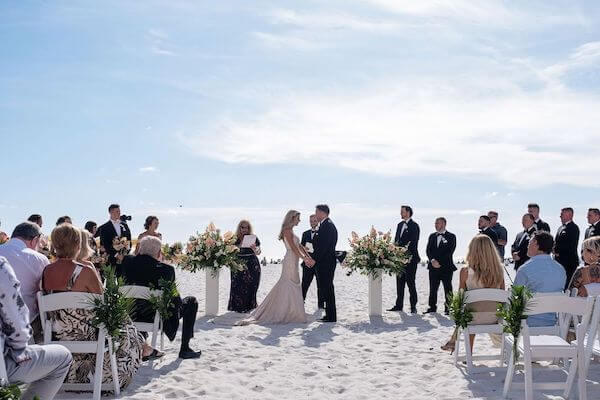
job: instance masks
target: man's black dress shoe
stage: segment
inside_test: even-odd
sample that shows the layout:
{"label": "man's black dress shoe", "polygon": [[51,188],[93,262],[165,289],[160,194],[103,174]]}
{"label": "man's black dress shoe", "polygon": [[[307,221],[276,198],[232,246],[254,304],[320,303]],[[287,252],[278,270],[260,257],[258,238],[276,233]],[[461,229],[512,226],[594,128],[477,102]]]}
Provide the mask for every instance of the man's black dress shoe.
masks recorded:
{"label": "man's black dress shoe", "polygon": [[412,309],[411,307],[411,312],[412,314],[416,314],[417,312],[417,310],[414,306]]}
{"label": "man's black dress shoe", "polygon": [[429,308],[424,312],[422,313],[424,314],[435,313],[438,311],[435,309]]}
{"label": "man's black dress shoe", "polygon": [[388,311],[403,311],[403,308],[402,307],[394,306],[393,308],[389,309],[386,310]]}
{"label": "man's black dress shoe", "polygon": [[336,319],[333,319],[328,317],[324,317],[318,320],[321,322],[326,322],[330,323],[332,322],[336,322]]}

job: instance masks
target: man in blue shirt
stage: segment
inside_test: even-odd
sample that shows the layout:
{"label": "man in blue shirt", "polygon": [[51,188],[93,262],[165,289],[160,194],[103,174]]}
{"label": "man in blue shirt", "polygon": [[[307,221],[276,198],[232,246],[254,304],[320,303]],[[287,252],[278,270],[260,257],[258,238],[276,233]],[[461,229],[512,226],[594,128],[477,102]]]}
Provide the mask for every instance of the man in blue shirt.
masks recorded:
{"label": "man in blue shirt", "polygon": [[[530,240],[528,248],[528,255],[530,259],[518,269],[514,282],[515,286],[526,286],[534,293],[562,292],[566,281],[566,275],[565,270],[562,265],[552,259],[550,255],[554,245],[554,241],[552,237],[548,232],[542,231],[537,231]],[[528,317],[527,322],[530,327],[535,326],[551,326],[556,324],[556,315],[553,313],[546,313]]]}

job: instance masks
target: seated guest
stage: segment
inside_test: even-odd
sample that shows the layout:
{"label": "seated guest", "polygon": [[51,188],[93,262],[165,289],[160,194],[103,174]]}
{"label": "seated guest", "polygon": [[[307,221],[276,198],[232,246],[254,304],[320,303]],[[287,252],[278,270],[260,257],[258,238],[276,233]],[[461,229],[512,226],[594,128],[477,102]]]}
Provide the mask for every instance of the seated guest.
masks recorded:
{"label": "seated guest", "polygon": [[[530,259],[518,269],[513,285],[528,287],[533,293],[562,292],[565,286],[566,276],[565,270],[559,263],[552,259],[551,254],[555,242],[549,232],[543,231],[536,231],[530,239],[528,250],[528,256]],[[553,326],[556,322],[556,315],[553,313],[534,315],[527,318],[527,324],[530,326]]]}
{"label": "seated guest", "polygon": [[260,242],[257,237],[255,241],[248,247],[241,247],[244,237],[247,235],[253,235],[252,225],[246,219],[239,222],[236,232],[236,246],[240,247],[238,256],[246,265],[246,269],[242,271],[235,271],[231,270],[231,278],[230,295],[228,305],[228,310],[243,313],[247,313],[256,308],[257,304],[256,296],[260,281],[261,270],[260,263],[257,257],[260,253]]}
{"label": "seated guest", "polygon": [[145,231],[141,233],[138,237],[138,244],[136,247],[135,254],[137,255],[139,252],[139,243],[144,237],[149,236],[157,237],[158,239],[162,240],[162,234],[156,231],[159,225],[159,221],[158,217],[154,216],[148,216],[145,221],[144,225]]}
{"label": "seated guest", "polygon": [[[135,285],[158,288],[160,278],[171,282],[175,282],[175,271],[173,267],[159,261],[162,255],[160,239],[152,236],[146,236],[139,243],[139,254],[134,256],[128,256],[124,258],[122,271],[124,280],[130,285]],[[181,299],[178,295],[174,300],[169,319],[163,322],[164,331],[170,341],[174,341],[179,325],[179,319],[183,318],[182,339],[179,355],[182,359],[200,358],[201,351],[196,352],[189,347],[189,343],[194,334],[194,328],[198,306],[196,298],[192,296]],[[135,321],[153,322],[155,312],[145,300],[138,301],[134,310],[134,317]]]}
{"label": "seated guest", "polygon": [[533,215],[528,213],[522,216],[522,223],[524,230],[517,235],[511,249],[514,262],[514,267],[516,271],[517,269],[527,261],[529,260],[527,253],[529,241],[533,234],[536,230],[535,223]]}
{"label": "seated guest", "polygon": [[98,250],[98,247],[96,242],[94,238],[96,235],[98,229],[97,225],[98,224],[93,221],[87,221],[84,227],[84,228],[90,235],[89,245],[94,252],[95,254]]}
{"label": "seated guest", "polygon": [[0,245],[5,243],[11,238],[5,232],[1,231],[0,232]]}
{"label": "seated guest", "polygon": [[81,264],[95,268],[94,264],[90,260],[90,258],[94,253],[89,244],[91,237],[90,233],[86,229],[80,230],[81,238],[80,248],[75,260],[75,262]]}
{"label": "seated guest", "polygon": [[583,258],[586,265],[583,267],[576,270],[570,283],[569,290],[576,288],[578,289],[578,296],[585,297],[590,295],[595,296],[600,295],[598,291],[599,289],[592,293],[588,293],[589,285],[593,285],[600,286],[600,266],[599,262],[600,258],[600,236],[593,236],[583,241],[582,247]]}
{"label": "seated guest", "polygon": [[56,222],[56,226],[58,226],[64,223],[72,224],[72,221],[70,217],[68,216],[62,216],[58,218]]}
{"label": "seated guest", "polygon": [[31,335],[31,327],[29,323],[29,312],[20,293],[20,284],[13,269],[4,257],[0,257],[0,310],[0,326],[5,342],[2,356],[4,360],[9,384],[29,384],[21,399],[29,400],[37,397],[43,399],[53,399],[61,387],[72,361],[71,351],[60,345],[28,345]]}
{"label": "seated guest", "polygon": [[[51,240],[58,260],[45,267],[42,278],[42,290],[47,294],[63,292],[78,292],[102,294],[104,290],[98,275],[93,267],[76,262],[75,259],[81,248],[81,235],[80,230],[66,223],[55,228],[51,234]],[[97,331],[89,322],[92,318],[91,310],[75,309],[64,309],[50,313],[50,317],[53,321],[53,340],[94,340],[97,336]],[[139,367],[141,358],[143,339],[132,323],[125,325],[126,332],[119,340],[119,346],[116,352],[118,376],[121,388],[128,386]],[[74,354],[73,363],[66,377],[65,383],[90,383],[95,367],[95,354]],[[103,367],[103,383],[110,383],[112,379],[110,359],[105,357]]]}
{"label": "seated guest", "polygon": [[[467,266],[460,269],[459,289],[469,291],[469,290],[489,288],[501,289],[505,289],[503,267],[500,260],[496,246],[488,236],[481,234],[471,240],[466,257]],[[497,303],[493,301],[483,301],[471,303],[469,307],[473,314],[471,325],[484,325],[497,323],[496,308],[497,310]],[[454,351],[456,337],[454,335],[441,349]],[[474,343],[475,335],[470,335],[471,349]],[[495,341],[494,336],[491,340]]]}
{"label": "seated guest", "polygon": [[41,324],[38,317],[38,309],[36,295],[39,290],[40,282],[44,268],[49,264],[47,257],[36,251],[41,233],[39,226],[32,222],[25,222],[16,226],[9,241],[0,247],[0,255],[6,258],[14,270],[17,278],[21,285],[20,291],[29,311],[29,321],[31,321],[34,331],[36,342],[41,342],[42,338],[41,333]]}

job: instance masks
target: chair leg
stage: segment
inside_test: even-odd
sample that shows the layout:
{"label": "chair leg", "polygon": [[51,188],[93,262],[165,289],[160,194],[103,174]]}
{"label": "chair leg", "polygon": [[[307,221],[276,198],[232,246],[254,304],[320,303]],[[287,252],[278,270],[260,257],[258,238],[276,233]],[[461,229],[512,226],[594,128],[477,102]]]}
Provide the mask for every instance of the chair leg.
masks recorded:
{"label": "chair leg", "polygon": [[568,374],[565,388],[564,393],[564,398],[568,398],[573,385],[576,373],[578,373],[577,368],[578,362],[578,358],[579,357],[575,356],[570,360],[570,365],[568,369]]}
{"label": "chair leg", "polygon": [[508,366],[504,384],[503,393],[502,397],[507,398],[511,387],[514,373],[515,366],[512,348],[511,349],[507,363]]}
{"label": "chair leg", "polygon": [[157,337],[158,333],[156,329],[152,331],[152,339],[151,344],[152,348],[156,349]]}
{"label": "chair leg", "polygon": [[104,354],[105,336],[100,333],[98,340],[98,347],[96,355],[95,369],[94,373],[93,382],[93,400],[100,400],[101,396],[101,389],[103,377],[103,368]]}
{"label": "chair leg", "polygon": [[579,400],[587,400],[587,389],[586,384],[587,374],[587,370],[585,366],[587,360],[583,360],[582,357],[578,357],[578,372],[577,370],[578,376],[578,388]]}
{"label": "chair leg", "polygon": [[473,368],[473,364],[472,353],[470,335],[468,329],[466,329],[462,332],[464,332],[464,337],[465,349],[466,357],[467,371],[469,374],[472,373]]}
{"label": "chair leg", "polygon": [[503,367],[504,365],[504,360],[505,342],[505,333],[503,332],[501,336],[501,340],[500,353],[499,367]]}
{"label": "chair leg", "polygon": [[525,392],[525,400],[533,400],[533,385],[532,368],[531,357],[524,357],[524,370]]}
{"label": "chair leg", "polygon": [[111,368],[112,378],[114,389],[114,394],[117,398],[120,394],[120,386],[116,356],[115,352],[113,350],[113,343],[112,339],[109,339],[109,353]]}
{"label": "chair leg", "polygon": [[161,329],[160,335],[162,336],[160,336],[161,340],[160,349],[162,351],[164,351],[164,333]]}

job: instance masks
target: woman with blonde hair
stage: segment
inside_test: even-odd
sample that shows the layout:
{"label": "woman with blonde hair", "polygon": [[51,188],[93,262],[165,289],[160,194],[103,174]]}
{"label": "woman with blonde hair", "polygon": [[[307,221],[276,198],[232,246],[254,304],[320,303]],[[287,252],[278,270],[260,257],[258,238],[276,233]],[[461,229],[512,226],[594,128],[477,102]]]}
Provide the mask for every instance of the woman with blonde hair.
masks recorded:
{"label": "woman with blonde hair", "polygon": [[306,323],[307,319],[305,314],[299,270],[299,259],[307,261],[312,259],[300,244],[299,238],[294,234],[293,229],[300,221],[300,213],[295,210],[290,210],[285,215],[278,239],[283,241],[286,251],[282,264],[282,270],[281,277],[261,304],[252,313],[250,318],[240,321],[239,325],[247,325],[253,323],[277,324],[296,323]]}
{"label": "woman with blonde hair", "polygon": [[[242,271],[231,271],[231,279],[230,296],[227,310],[243,313],[249,312],[257,307],[256,296],[260,281],[261,270],[260,263],[257,256],[261,254],[260,245],[260,241],[254,236],[252,226],[248,220],[243,220],[239,222],[236,231],[236,244],[240,249],[238,256],[246,265],[246,269]],[[247,247],[241,247],[244,243],[244,236],[251,235],[250,239],[254,241]]]}
{"label": "woman with blonde hair", "polygon": [[79,231],[81,235],[81,240],[80,249],[75,260],[77,262],[95,268],[94,264],[90,260],[90,258],[94,253],[90,245],[91,234],[87,230],[83,229]]}
{"label": "woman with blonde hair", "polygon": [[579,289],[577,295],[581,297],[596,296],[600,295],[600,236],[594,236],[584,240],[582,247],[583,259],[586,265],[584,267],[577,269],[573,276],[569,285],[569,290],[575,288]]}
{"label": "woman with blonde hair", "polygon": [[[496,248],[491,239],[487,235],[479,234],[472,239],[469,245],[466,258],[467,266],[462,268],[460,272],[459,288],[466,291],[470,290],[488,288],[505,289],[503,266]],[[470,324],[477,325],[493,324],[497,322],[496,311],[497,303],[492,301],[483,301],[470,304],[470,309],[473,313],[473,319]],[[456,338],[453,334],[451,339],[446,344],[440,347],[444,350],[454,351]],[[474,343],[474,339],[475,335],[471,335],[471,349]]]}

